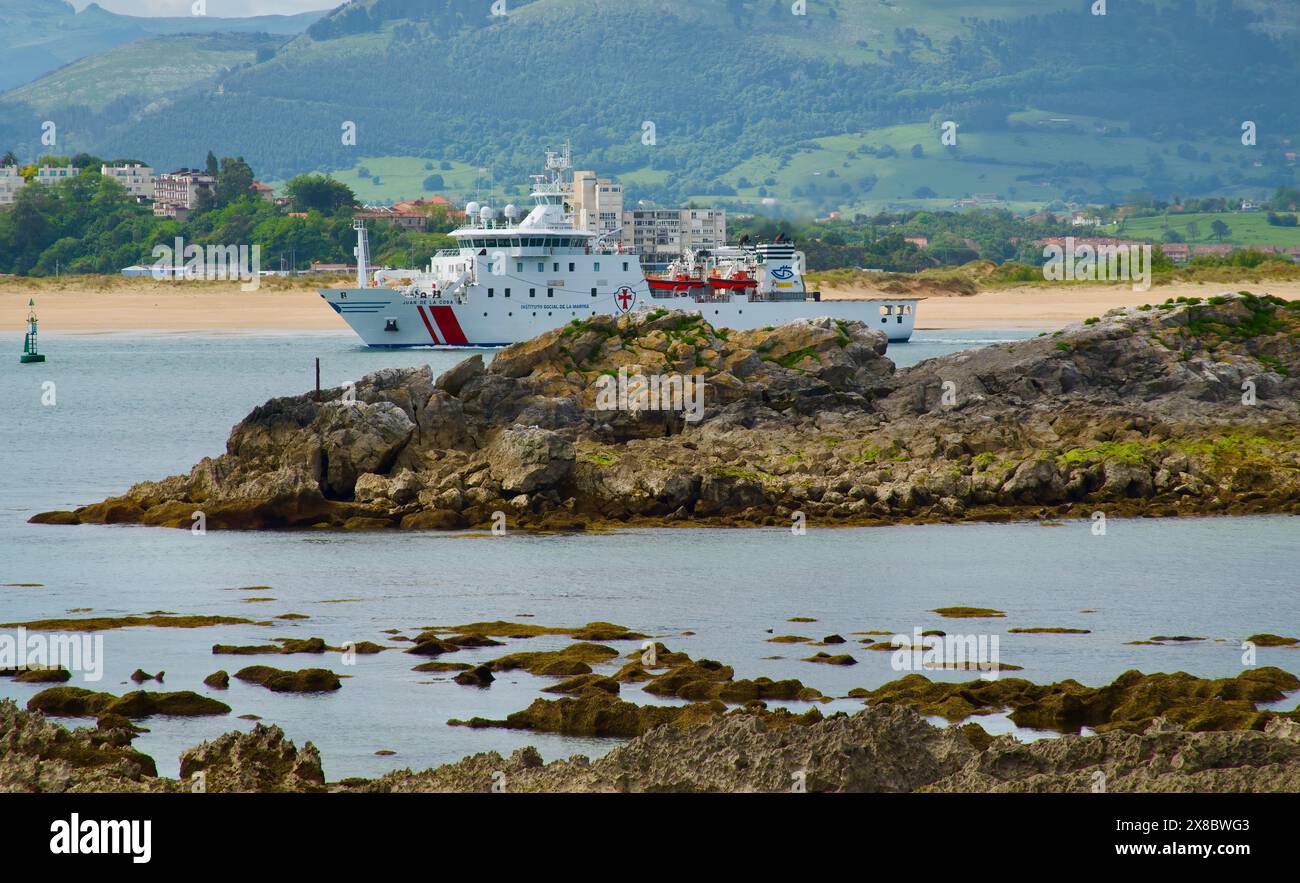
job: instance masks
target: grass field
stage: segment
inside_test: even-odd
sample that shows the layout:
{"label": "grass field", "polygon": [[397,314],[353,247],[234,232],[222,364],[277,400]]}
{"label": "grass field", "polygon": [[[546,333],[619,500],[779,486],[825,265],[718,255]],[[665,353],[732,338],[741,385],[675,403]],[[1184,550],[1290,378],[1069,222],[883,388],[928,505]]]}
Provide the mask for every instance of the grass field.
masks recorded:
{"label": "grass field", "polygon": [[[1149,239],[1156,242],[1162,241],[1166,230],[1178,231],[1191,244],[1212,244],[1220,241],[1212,235],[1211,223],[1220,219],[1229,227],[1230,233],[1221,241],[1235,245],[1264,245],[1290,247],[1300,247],[1300,227],[1286,227],[1272,226],[1267,223],[1267,212],[1228,212],[1215,213],[1173,214],[1166,216],[1128,219],[1123,228],[1123,234],[1127,237]],[[1193,237],[1188,229],[1195,224],[1200,235]],[[1101,229],[1107,233],[1115,233],[1117,228],[1113,226]]]}

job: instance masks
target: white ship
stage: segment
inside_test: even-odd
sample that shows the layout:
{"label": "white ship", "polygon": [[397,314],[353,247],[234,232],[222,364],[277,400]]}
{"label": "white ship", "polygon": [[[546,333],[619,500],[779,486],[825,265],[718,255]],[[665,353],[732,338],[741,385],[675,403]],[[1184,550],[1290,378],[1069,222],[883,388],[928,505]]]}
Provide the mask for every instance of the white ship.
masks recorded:
{"label": "white ship", "polygon": [[682,283],[665,284],[663,276],[646,277],[637,254],[594,233],[576,228],[569,210],[571,157],[568,150],[547,153],[546,174],[534,176],[533,208],[522,220],[515,206],[507,205],[498,219],[496,209],[473,202],[466,206],[468,224],[451,232],[459,247],[439,251],[424,269],[369,271],[365,223],[357,221],[357,287],[318,290],[369,347],[487,347],[507,345],[592,315],[663,308],[699,312],[711,325],[743,330],[819,316],[860,320],[886,333],[890,341],[907,341],[912,334],[918,298],[869,298],[820,301],[820,293],[805,289],[805,258],[788,242],[732,247],[685,256],[672,270]]}

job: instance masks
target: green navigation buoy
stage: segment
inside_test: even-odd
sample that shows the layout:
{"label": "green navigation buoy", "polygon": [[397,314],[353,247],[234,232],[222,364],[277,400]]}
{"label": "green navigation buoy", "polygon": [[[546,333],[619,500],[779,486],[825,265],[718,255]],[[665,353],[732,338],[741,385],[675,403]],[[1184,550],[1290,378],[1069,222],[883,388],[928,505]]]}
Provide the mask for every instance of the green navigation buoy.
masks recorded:
{"label": "green navigation buoy", "polygon": [[29,299],[28,331],[26,333],[23,352],[20,358],[20,363],[37,363],[46,361],[46,356],[38,352],[37,335],[37,329],[38,321],[34,309],[34,299]]}

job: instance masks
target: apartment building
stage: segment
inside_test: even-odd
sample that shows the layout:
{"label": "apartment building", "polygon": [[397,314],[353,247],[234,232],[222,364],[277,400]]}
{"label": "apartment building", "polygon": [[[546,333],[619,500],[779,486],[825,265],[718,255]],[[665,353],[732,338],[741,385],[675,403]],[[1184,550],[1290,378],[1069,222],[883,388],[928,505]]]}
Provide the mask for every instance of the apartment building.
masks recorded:
{"label": "apartment building", "polygon": [[726,209],[672,208],[640,208],[623,212],[623,242],[639,252],[645,265],[654,265],[669,262],[688,249],[694,250],[715,248],[726,244]]}
{"label": "apartment building", "polygon": [[17,166],[2,166],[0,170],[0,206],[12,205],[16,200],[18,192],[25,186],[27,182],[20,173]]}
{"label": "apartment building", "polygon": [[215,178],[198,169],[182,168],[170,173],[161,174],[154,179],[153,190],[153,212],[155,216],[184,220],[197,204],[200,194],[204,192],[212,193],[215,189]]}
{"label": "apartment building", "polygon": [[615,242],[626,236],[625,229],[621,238],[618,232],[624,221],[623,198],[623,185],[598,177],[594,171],[575,171],[573,178],[573,191],[571,203],[575,226],[605,237],[611,242]]}
{"label": "apartment building", "polygon": [[101,165],[101,175],[115,180],[125,188],[130,194],[138,199],[154,198],[154,177],[152,168],[141,164],[109,165]]}
{"label": "apartment building", "polygon": [[42,184],[49,184],[76,177],[81,170],[71,166],[41,166],[37,171],[35,182]]}

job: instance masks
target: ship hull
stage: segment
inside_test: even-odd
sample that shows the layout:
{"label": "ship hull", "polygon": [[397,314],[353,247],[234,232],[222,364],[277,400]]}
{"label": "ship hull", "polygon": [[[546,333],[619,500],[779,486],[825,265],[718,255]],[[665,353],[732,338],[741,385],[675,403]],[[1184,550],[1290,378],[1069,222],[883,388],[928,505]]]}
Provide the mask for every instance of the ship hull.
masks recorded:
{"label": "ship hull", "polygon": [[[411,298],[393,289],[375,288],[323,289],[319,293],[369,347],[496,347],[514,343],[593,315],[617,315],[624,312],[612,295],[587,302],[583,296],[545,303],[479,299],[480,303],[449,303],[433,298]],[[674,297],[658,295],[642,299],[631,309],[678,309],[701,314],[713,326],[744,330],[777,325],[804,318],[830,317],[843,320],[858,320],[885,333],[891,342],[908,341],[914,328],[916,298],[815,301],[774,301],[752,302],[740,296],[720,301],[697,301],[691,296]]]}

